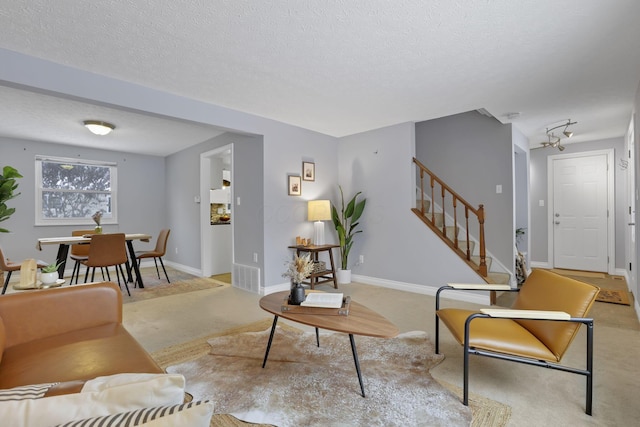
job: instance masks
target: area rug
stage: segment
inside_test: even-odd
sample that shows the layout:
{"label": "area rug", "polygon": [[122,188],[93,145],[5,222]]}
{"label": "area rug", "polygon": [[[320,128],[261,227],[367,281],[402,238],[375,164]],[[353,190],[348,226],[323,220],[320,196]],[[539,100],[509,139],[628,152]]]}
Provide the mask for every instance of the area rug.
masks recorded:
{"label": "area rug", "polygon": [[166,281],[162,282],[156,282],[145,279],[145,288],[134,288],[130,283],[129,287],[132,296],[129,297],[123,288],[123,303],[128,303],[142,301],[149,299],[186,293],[195,291],[215,288],[225,286],[225,284],[216,280],[209,278],[201,278],[196,277],[182,281],[167,283]]}
{"label": "area rug", "polygon": [[211,276],[210,275],[211,278],[228,284],[232,284],[232,278],[231,273],[222,273],[224,274],[219,274]]}
{"label": "area rug", "polygon": [[272,424],[282,427],[295,426],[375,426],[470,426],[472,418],[471,409],[462,405],[458,397],[434,380],[428,373],[429,368],[439,363],[444,356],[434,354],[426,332],[411,332],[392,339],[381,339],[355,336],[367,398],[361,396],[348,337],[343,334],[321,333],[320,347],[316,347],[314,334],[291,328],[277,328],[266,368],[261,367],[270,330],[221,336],[207,341],[212,348],[207,355],[192,361],[169,367],[167,372],[183,374],[187,380],[187,391],[196,399],[209,399],[215,401],[216,413],[226,413],[248,422]]}
{"label": "area rug", "polygon": [[630,301],[628,296],[628,292],[623,290],[601,289],[598,294],[596,301],[617,304],[625,305],[630,306]]}
{"label": "area rug", "polygon": [[[200,358],[208,353],[212,349],[207,341],[212,338],[227,335],[239,334],[245,332],[253,332],[262,331],[271,326],[272,319],[268,318],[261,321],[243,325],[221,332],[172,346],[156,351],[151,354],[155,361],[164,369],[170,366],[179,364]],[[509,406],[474,393],[470,391],[469,398],[469,405],[473,414],[472,427],[502,427],[506,426],[511,415],[511,410]],[[229,414],[223,414],[217,413],[212,417],[211,426],[224,427],[268,427],[272,424],[260,424],[246,423]],[[446,383],[441,383],[456,394],[461,402],[462,392],[459,387]],[[278,328],[297,329],[281,322]],[[349,365],[353,367],[352,359]],[[355,376],[355,371],[350,374]],[[348,347],[345,351],[350,351]]]}

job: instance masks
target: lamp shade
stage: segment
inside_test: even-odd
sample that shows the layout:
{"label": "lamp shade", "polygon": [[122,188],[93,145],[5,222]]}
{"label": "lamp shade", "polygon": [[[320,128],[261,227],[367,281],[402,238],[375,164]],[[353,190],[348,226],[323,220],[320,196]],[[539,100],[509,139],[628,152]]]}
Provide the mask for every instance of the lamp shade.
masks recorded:
{"label": "lamp shade", "polygon": [[331,219],[331,215],[330,200],[315,200],[308,202],[308,221],[327,221]]}

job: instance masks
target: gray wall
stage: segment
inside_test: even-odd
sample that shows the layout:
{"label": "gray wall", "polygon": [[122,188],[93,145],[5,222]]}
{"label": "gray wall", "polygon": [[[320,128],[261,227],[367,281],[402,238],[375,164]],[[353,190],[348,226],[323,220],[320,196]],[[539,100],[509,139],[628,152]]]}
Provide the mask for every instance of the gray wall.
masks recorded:
{"label": "gray wall", "polygon": [[[474,111],[418,123],[416,125],[416,158],[476,208],[482,203],[485,208],[486,249],[506,267],[513,272],[514,258],[514,207],[512,131],[511,125],[504,125],[493,118],[485,116]],[[496,185],[502,185],[502,194],[496,194]]]}
{"label": "gray wall", "polygon": [[[259,259],[263,273],[263,286],[273,286],[287,282],[281,277],[285,261],[291,258],[292,252],[286,247],[294,242],[296,235],[311,235],[313,227],[306,219],[306,201],[317,198],[330,198],[331,193],[337,186],[337,139],[332,137],[253,115],[232,110],[219,106],[158,91],[150,88],[87,72],[0,48],[0,83],[7,85],[67,98],[145,113],[193,121],[218,127],[236,133],[262,136],[264,145],[262,172],[249,172],[246,178],[261,181],[262,197],[256,197],[252,203],[263,203],[259,221],[264,231],[260,236],[251,236],[252,242],[248,248],[235,247],[236,254],[256,252],[254,245],[263,245],[264,259]],[[199,222],[189,207],[187,212],[179,212],[175,206],[168,214],[172,222],[184,217],[188,222],[184,226],[190,229],[184,233],[171,233],[171,244],[189,249],[198,240]],[[287,174],[301,174],[302,160],[316,162],[316,182],[303,182],[303,197],[287,196]],[[200,256],[194,257],[193,251],[186,249],[185,255],[189,255],[189,266],[199,266]],[[187,192],[190,199],[185,206],[194,204],[190,188],[180,188],[181,194]],[[178,179],[179,172],[172,166],[169,181]],[[159,194],[159,200],[176,196],[172,193]],[[156,186],[162,180],[153,180]],[[138,221],[143,222],[147,219],[141,217]]]}
{"label": "gray wall", "polygon": [[[548,260],[548,208],[550,201],[548,200],[547,157],[551,155],[577,153],[614,148],[615,170],[615,238],[616,242],[615,253],[615,268],[623,269],[625,262],[625,234],[627,230],[625,211],[627,205],[626,198],[626,170],[621,169],[619,160],[624,157],[624,138],[613,138],[604,140],[584,142],[577,144],[566,144],[563,152],[548,148],[538,148],[530,151],[530,165],[532,178],[530,195],[531,217],[530,243],[531,247],[531,263],[545,264],[552,268],[552,260]],[[544,206],[539,206],[539,200],[544,200]]]}
{"label": "gray wall", "polygon": [[[36,240],[41,237],[69,236],[74,229],[94,228],[94,224],[75,226],[35,226],[35,155],[42,155],[114,162],[118,164],[118,225],[103,225],[104,232],[147,233],[157,237],[160,230],[166,226],[165,201],[167,192],[165,186],[165,161],[163,157],[126,154],[104,150],[83,148],[74,146],[18,139],[0,138],[0,166],[10,165],[16,168],[24,178],[19,179],[18,191],[22,194],[8,203],[16,209],[16,213],[8,220],[1,223],[12,232],[10,234],[0,233],[0,241],[9,258],[16,260],[35,257],[50,262],[55,261],[57,246],[45,246],[41,252],[35,250]],[[136,248],[143,249],[155,246],[155,241],[148,244],[136,242]]]}
{"label": "gray wall", "polygon": [[[230,144],[234,145],[233,184],[234,197],[241,197],[242,204],[238,206],[234,203],[232,207],[235,236],[235,262],[247,265],[260,266],[253,263],[252,254],[256,251],[259,255],[259,260],[263,260],[263,223],[261,216],[263,201],[262,181],[263,149],[262,138],[230,133],[226,133],[167,157],[166,164],[167,193],[172,196],[167,198],[166,209],[168,213],[168,223],[172,230],[173,240],[170,244],[171,259],[179,264],[199,270],[201,266],[200,204],[193,201],[195,197],[200,195],[200,154]],[[177,246],[178,254],[174,253]]]}
{"label": "gray wall", "polygon": [[[374,283],[421,292],[421,287],[438,287],[449,282],[476,283],[482,280],[410,210],[415,204],[415,174],[412,159],[415,154],[415,127],[412,122],[340,138],[339,147],[339,180],[348,201],[357,191],[361,191],[368,202],[360,222],[363,233],[358,234],[351,252],[350,261],[353,274],[364,277],[368,283]],[[332,200],[339,203],[339,192],[336,187]],[[365,263],[357,266],[359,255],[364,255]]]}

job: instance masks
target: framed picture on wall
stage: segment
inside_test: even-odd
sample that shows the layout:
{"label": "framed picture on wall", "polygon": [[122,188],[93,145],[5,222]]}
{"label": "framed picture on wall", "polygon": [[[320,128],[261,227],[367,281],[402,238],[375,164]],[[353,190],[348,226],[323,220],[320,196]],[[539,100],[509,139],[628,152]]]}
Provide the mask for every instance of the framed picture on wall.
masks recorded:
{"label": "framed picture on wall", "polygon": [[295,176],[291,175],[289,176],[288,177],[288,195],[293,196],[300,196],[301,194],[301,177],[299,176]]}
{"label": "framed picture on wall", "polygon": [[306,181],[315,181],[315,163],[309,162],[303,162],[302,165],[302,179]]}

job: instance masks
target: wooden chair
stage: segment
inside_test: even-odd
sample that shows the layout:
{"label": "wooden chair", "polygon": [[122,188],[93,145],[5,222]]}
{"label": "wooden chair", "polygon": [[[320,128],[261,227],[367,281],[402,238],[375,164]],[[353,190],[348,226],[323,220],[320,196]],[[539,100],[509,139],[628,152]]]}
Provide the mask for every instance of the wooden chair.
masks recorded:
{"label": "wooden chair", "polygon": [[155,250],[149,251],[135,251],[136,259],[139,266],[142,259],[145,258],[153,258],[155,263],[158,279],[160,279],[160,277],[157,260],[159,260],[163,270],[168,283],[170,283],[165,267],[163,263],[162,258],[166,252],[167,243],[170,233],[170,229],[163,229],[159,234],[156,244]]}
{"label": "wooden chair", "polygon": [[[131,296],[122,265],[128,261],[126,249],[125,233],[114,233],[112,234],[96,234],[92,235],[87,260],[80,262],[84,265],[88,267],[85,276],[85,283],[88,279],[89,269],[92,269],[91,281],[94,282],[95,270],[96,267],[106,268],[107,276],[107,280],[111,280],[108,267],[114,266],[118,282],[121,287],[120,278],[121,273],[128,295]],[[103,281],[104,279],[104,271],[103,273]]]}
{"label": "wooden chair", "polygon": [[[75,275],[77,285],[79,277],[81,262],[87,260],[90,246],[90,244],[75,244],[70,246],[70,258],[75,261],[73,269],[71,278],[69,284],[73,284],[73,279]],[[95,229],[90,229],[86,230],[76,230],[72,231],[72,236],[78,236],[91,235],[96,234]]]}
{"label": "wooden chair", "polygon": [[[469,354],[478,355],[553,369],[586,376],[586,413],[591,416],[592,408],[593,376],[593,319],[585,317],[594,303],[599,291],[599,287],[543,270],[534,270],[519,290],[518,296],[511,309],[482,309],[478,312],[453,308],[440,309],[440,293],[449,290],[495,290],[491,286],[449,284],[439,289],[436,294],[436,310],[435,351],[439,354],[439,321],[443,322],[464,349],[463,404],[468,406]],[[582,324],[587,325],[586,368],[580,369],[559,364]]]}
{"label": "wooden chair", "polygon": [[[4,295],[5,293],[12,274],[15,271],[20,271],[21,267],[23,261],[15,263],[6,258],[0,246],[0,270],[7,273],[6,276],[1,294]],[[42,268],[48,265],[46,261],[37,260],[36,262],[38,268]]]}

